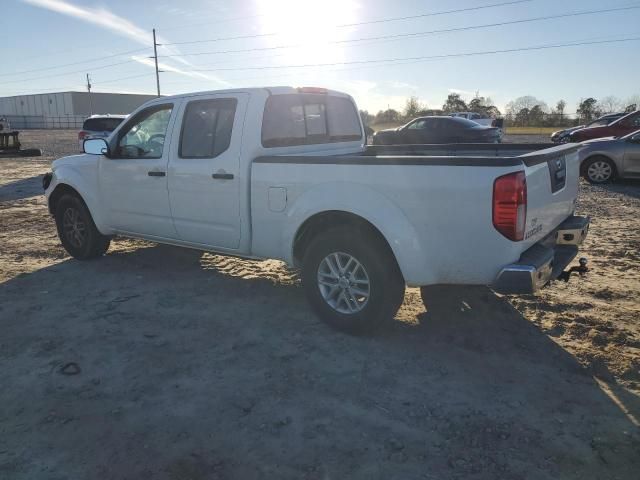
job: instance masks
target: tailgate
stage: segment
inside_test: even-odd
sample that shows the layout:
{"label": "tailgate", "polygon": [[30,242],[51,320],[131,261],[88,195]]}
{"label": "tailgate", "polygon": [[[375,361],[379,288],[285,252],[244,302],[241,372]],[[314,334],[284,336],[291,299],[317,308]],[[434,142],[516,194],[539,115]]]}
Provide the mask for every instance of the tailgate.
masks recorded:
{"label": "tailgate", "polygon": [[526,248],[539,241],[551,232],[568,217],[573,214],[578,191],[579,173],[579,164],[578,147],[574,145],[563,145],[520,156],[525,165],[527,188],[527,210],[525,236],[522,247]]}

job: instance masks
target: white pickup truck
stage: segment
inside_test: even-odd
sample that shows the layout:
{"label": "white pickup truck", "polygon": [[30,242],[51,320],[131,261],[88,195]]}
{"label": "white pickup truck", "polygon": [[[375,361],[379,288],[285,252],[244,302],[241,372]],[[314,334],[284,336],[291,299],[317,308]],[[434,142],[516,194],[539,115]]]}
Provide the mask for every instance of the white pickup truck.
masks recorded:
{"label": "white pickup truck", "polygon": [[207,92],[157,98],[140,107],[106,139],[94,139],[84,142],[85,154],[58,159],[42,182],[63,246],[74,257],[81,260],[104,256],[112,236],[119,235],[249,258],[274,258],[299,268],[309,303],[327,323],[350,332],[371,328],[384,319],[392,318],[401,304],[405,285],[421,287],[436,284],[487,284],[504,293],[532,293],[559,275],[574,257],[588,230],[588,218],[574,216],[579,174],[577,147],[568,145],[537,151],[531,145],[416,145],[367,147],[357,107],[350,95],[318,88],[275,87]]}

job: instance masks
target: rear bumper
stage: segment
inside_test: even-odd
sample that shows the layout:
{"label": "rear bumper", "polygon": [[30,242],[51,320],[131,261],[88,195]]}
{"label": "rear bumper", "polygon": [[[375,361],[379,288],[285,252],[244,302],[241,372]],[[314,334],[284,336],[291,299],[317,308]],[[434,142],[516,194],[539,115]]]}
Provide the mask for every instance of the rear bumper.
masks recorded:
{"label": "rear bumper", "polygon": [[522,254],[518,262],[506,266],[501,270],[492,286],[496,292],[508,294],[529,294],[534,293],[559,276],[576,256],[578,252],[578,246],[582,244],[588,233],[590,221],[589,217],[571,216],[560,225],[553,232],[540,242],[532,246]]}

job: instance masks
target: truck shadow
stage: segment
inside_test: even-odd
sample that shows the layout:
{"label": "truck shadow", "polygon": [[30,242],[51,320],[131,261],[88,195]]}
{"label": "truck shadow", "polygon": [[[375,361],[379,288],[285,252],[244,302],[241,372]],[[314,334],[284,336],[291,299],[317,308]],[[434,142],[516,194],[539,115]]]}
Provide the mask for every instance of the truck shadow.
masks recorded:
{"label": "truck shadow", "polygon": [[0,185],[0,201],[7,201],[18,200],[31,197],[42,194],[42,190],[41,175],[37,175],[32,177],[22,179],[12,182],[6,184]]}
{"label": "truck shadow", "polygon": [[[106,477],[142,478],[142,473],[157,472],[156,478],[205,478],[215,468],[220,478],[256,478],[266,465],[274,478],[299,478],[303,472],[318,472],[308,478],[372,478],[417,478],[427,471],[441,478],[525,478],[529,474],[541,478],[632,478],[640,466],[636,420],[640,414],[639,399],[611,381],[603,388],[578,362],[502,299],[485,288],[433,288],[425,312],[412,302],[392,325],[371,337],[350,337],[329,329],[310,313],[294,275],[273,264],[204,256],[198,252],[162,246],[116,251],[95,262],[67,261],[0,283],[0,312],[3,335],[1,355],[5,369],[2,392],[4,449],[12,454],[12,462],[1,465],[11,478],[31,478],[45,465],[52,475],[73,471],[86,478],[99,471]],[[80,367],[76,375],[62,374],[68,362]]]}

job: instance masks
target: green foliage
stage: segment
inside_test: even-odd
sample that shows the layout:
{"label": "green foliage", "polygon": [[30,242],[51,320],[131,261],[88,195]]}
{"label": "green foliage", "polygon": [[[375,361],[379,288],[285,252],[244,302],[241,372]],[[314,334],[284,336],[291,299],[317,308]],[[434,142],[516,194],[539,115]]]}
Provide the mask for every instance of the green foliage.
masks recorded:
{"label": "green foliage", "polygon": [[447,99],[442,108],[445,113],[451,113],[463,111],[469,111],[466,102],[461,98],[459,94],[455,93],[450,93],[447,98]]}
{"label": "green foliage", "polygon": [[591,121],[601,115],[601,111],[596,99],[590,96],[589,98],[581,100],[582,101],[578,104],[577,113],[580,119],[583,123],[587,123]]}

